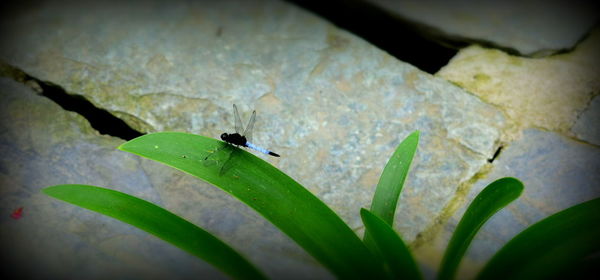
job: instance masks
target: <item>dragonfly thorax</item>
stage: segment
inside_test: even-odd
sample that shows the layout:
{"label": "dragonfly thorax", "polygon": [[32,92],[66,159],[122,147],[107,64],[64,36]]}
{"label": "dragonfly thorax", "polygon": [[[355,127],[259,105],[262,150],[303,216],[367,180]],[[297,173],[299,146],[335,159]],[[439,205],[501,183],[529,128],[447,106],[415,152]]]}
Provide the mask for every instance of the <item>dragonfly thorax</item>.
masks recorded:
{"label": "dragonfly thorax", "polygon": [[242,146],[246,146],[247,141],[246,137],[241,135],[238,133],[234,133],[230,134],[226,133],[222,133],[224,134],[221,134],[221,139],[226,142],[232,144]]}

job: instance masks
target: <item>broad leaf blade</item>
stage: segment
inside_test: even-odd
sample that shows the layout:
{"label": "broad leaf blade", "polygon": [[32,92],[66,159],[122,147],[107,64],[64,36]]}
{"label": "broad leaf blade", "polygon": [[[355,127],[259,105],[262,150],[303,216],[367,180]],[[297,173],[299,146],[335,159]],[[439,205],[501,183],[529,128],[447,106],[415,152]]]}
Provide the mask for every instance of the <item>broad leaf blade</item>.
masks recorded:
{"label": "broad leaf blade", "polygon": [[209,233],[172,213],[151,203],[118,191],[98,187],[83,185],[57,185],[41,190],[46,194],[50,196],[122,221],[147,232],[176,246],[200,258],[213,265],[225,273],[236,279],[265,279],[262,273],[232,248]]}
{"label": "broad leaf blade", "polygon": [[418,269],[417,265],[408,248],[395,231],[384,221],[366,209],[361,209],[361,217],[368,233],[387,265],[394,279],[423,279]]}
{"label": "broad leaf blade", "polygon": [[[547,279],[552,278],[561,279],[576,279],[575,275],[584,276],[578,273],[581,267],[593,265],[598,266],[598,254],[600,250],[600,197],[593,200],[574,206],[553,215],[531,226],[516,236],[497,252],[487,264],[477,278],[482,279]],[[594,276],[585,274],[585,278]]]}
{"label": "broad leaf blade", "polygon": [[502,178],[493,182],[484,189],[474,200],[469,206],[460,221],[449,243],[442,261],[438,276],[438,279],[453,279],[459,264],[463,256],[475,235],[481,227],[491,216],[514,200],[519,197],[523,189],[523,184],[516,179],[507,177],[508,178]]}
{"label": "broad leaf blade", "polygon": [[[160,162],[195,176],[216,186],[234,196],[254,209],[286,234],[340,278],[348,279],[359,278],[381,278],[381,264],[374,260],[371,253],[350,228],[329,208],[315,196],[291,178],[266,162],[243,150],[231,147],[234,151],[228,160],[214,165],[205,164],[206,160],[212,160],[212,153],[224,145],[221,141],[197,135],[170,132],[145,135],[123,144],[120,149]],[[228,168],[224,171],[220,168],[224,165]]]}

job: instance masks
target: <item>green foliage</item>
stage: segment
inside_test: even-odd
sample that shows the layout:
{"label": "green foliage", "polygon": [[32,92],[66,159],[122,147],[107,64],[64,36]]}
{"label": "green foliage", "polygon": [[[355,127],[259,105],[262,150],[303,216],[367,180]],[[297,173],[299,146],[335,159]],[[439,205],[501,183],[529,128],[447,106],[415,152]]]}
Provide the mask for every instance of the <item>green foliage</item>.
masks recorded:
{"label": "green foliage", "polygon": [[[531,226],[516,236],[495,254],[476,279],[576,279],[575,275],[582,266],[595,265],[597,269],[599,263],[598,256],[600,249],[600,197],[590,201],[576,205],[553,215]],[[585,279],[591,275],[585,275]]]}
{"label": "green foliage", "polygon": [[523,190],[523,186],[521,182],[513,178],[502,178],[488,185],[474,200],[469,206],[460,221],[450,240],[441,264],[438,274],[438,279],[453,279],[454,275],[463,256],[475,235],[481,227],[491,216],[517,198],[518,198]]}
{"label": "green foliage", "polygon": [[[360,213],[366,228],[364,242],[327,206],[298,183],[274,167],[247,152],[211,138],[183,133],[156,133],[143,136],[123,144],[120,149],[160,162],[197,177],[218,187],[251,207],[285,233],[340,279],[422,279],[421,274],[408,248],[392,227],[397,202],[418,144],[419,135],[418,131],[408,136],[398,147],[386,165],[378,184],[370,211],[362,209]],[[500,250],[479,275],[479,279],[539,278],[589,264],[585,256],[600,250],[600,224],[596,213],[600,212],[600,200],[596,199],[556,214],[524,231]],[[230,247],[202,229],[155,205],[116,191],[84,185],[60,185],[43,190],[48,195],[120,220],[146,231],[205,260],[236,279],[263,279],[263,274]],[[487,186],[469,206],[449,243],[440,268],[439,279],[452,279],[463,256],[476,233],[491,216],[519,196],[523,189],[522,183],[513,178],[502,178]],[[548,270],[548,265],[556,262],[561,263]]]}
{"label": "green foliage", "polygon": [[398,147],[386,165],[379,180],[371,206],[370,211],[379,217],[389,225],[392,226],[395,211],[397,207],[397,202],[399,197],[411,163],[417,148],[419,137],[419,131],[415,131],[406,138]]}
{"label": "green foliage", "polygon": [[397,234],[392,229],[393,222],[398,200],[411,163],[418,145],[419,135],[419,131],[415,131],[402,141],[388,161],[380,177],[371,206],[371,212],[361,208],[361,216],[365,225],[366,229],[364,237],[364,242],[368,247],[379,259],[385,266],[387,271],[396,279],[400,278],[413,279],[420,279],[421,277],[414,259],[410,253],[408,248]]}
{"label": "green foliage", "polygon": [[[355,278],[364,279],[373,277],[381,279],[383,275],[381,264],[377,263],[368,249],[350,228],[326,205],[315,196],[291,178],[266,162],[243,150],[229,146],[223,147],[223,142],[214,139],[192,134],[167,132],[141,136],[122,145],[120,149],[163,163],[202,179],[222,189],[254,209],[286,234],[340,278],[351,279]],[[206,161],[216,160],[216,164],[206,164]],[[229,153],[232,155],[222,156]]]}
{"label": "green foliage", "polygon": [[[398,147],[386,165],[379,180],[371,206],[371,212],[380,218],[391,227],[393,224],[394,216],[398,200],[411,163],[417,148],[419,137],[419,131],[415,131],[406,138]],[[378,250],[371,239],[369,231],[365,231],[364,241],[371,250],[375,252]]]}
{"label": "green foliage", "polygon": [[176,215],[151,203],[117,191],[86,185],[58,185],[43,189],[43,193],[53,197],[119,220],[143,230],[180,248],[206,261],[232,277],[238,279],[267,279],[254,266],[229,246],[209,233]]}
{"label": "green foliage", "polygon": [[361,216],[367,231],[370,235],[373,243],[377,248],[377,250],[381,255],[387,267],[394,279],[422,279],[416,263],[408,248],[402,240],[396,233],[390,225],[376,215],[365,209],[361,209]]}

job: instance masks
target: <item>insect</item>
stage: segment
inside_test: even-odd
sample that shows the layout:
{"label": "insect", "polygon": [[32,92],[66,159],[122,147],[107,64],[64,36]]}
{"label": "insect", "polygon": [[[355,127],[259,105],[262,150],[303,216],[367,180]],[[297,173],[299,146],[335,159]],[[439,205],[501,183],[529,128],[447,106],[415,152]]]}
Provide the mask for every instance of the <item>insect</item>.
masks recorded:
{"label": "insect", "polygon": [[[223,141],[227,143],[213,151],[209,155],[205,157],[204,165],[206,166],[222,163],[222,166],[220,170],[221,175],[231,168],[233,164],[230,158],[235,156],[235,154],[240,150],[234,149],[230,149],[234,146],[240,146],[249,148],[274,157],[280,157],[280,155],[264,148],[255,145],[251,143],[252,135],[252,131],[256,117],[256,111],[253,111],[252,115],[245,129],[244,128],[238,112],[237,106],[233,104],[235,123],[235,133],[224,133],[220,136]],[[224,149],[228,151],[219,152]],[[211,160],[208,160],[210,156]]]}
{"label": "insect", "polygon": [[233,145],[247,147],[262,153],[276,157],[280,157],[280,155],[261,147],[255,145],[250,142],[252,138],[252,130],[255,122],[256,116],[256,111],[253,111],[252,115],[245,129],[243,127],[237,108],[238,107],[233,103],[235,123],[235,133],[230,134],[226,133],[221,134],[221,139],[226,142]]}

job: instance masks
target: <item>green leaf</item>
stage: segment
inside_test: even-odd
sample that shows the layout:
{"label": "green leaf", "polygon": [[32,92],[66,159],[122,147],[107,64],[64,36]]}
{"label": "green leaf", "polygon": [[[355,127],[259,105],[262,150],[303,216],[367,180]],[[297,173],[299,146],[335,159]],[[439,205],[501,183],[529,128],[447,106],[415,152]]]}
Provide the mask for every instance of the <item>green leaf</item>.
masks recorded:
{"label": "green leaf", "polygon": [[236,279],[265,279],[264,275],[243,257],[226,244],[209,233],[191,223],[168,211],[151,203],[118,191],[98,187],[83,185],[58,185],[43,189],[42,192],[50,196],[119,220],[145,231],[178,247],[200,258],[213,265],[225,273]]}
{"label": "green leaf", "polygon": [[376,261],[371,253],[351,229],[329,208],[315,196],[291,178],[266,162],[247,152],[211,138],[191,134],[168,132],[145,135],[123,144],[120,149],[160,162],[195,176],[216,186],[227,192],[254,209],[286,234],[340,278],[346,279],[363,278],[382,278],[382,264]]}
{"label": "green leaf", "polygon": [[386,165],[379,180],[371,206],[370,211],[379,217],[391,226],[393,225],[394,216],[398,200],[411,163],[418,145],[419,137],[419,131],[415,131],[408,136],[398,147]]}
{"label": "green leaf", "polygon": [[390,225],[366,209],[361,209],[361,216],[366,229],[384,260],[394,279],[423,279],[417,267],[417,265],[408,248],[397,233],[394,231]]}
{"label": "green leaf", "polygon": [[459,264],[463,256],[475,235],[481,227],[491,216],[514,200],[519,197],[523,189],[523,185],[518,179],[506,177],[496,180],[487,186],[474,200],[469,206],[460,221],[449,243],[442,261],[438,276],[438,279],[453,279]]}
{"label": "green leaf", "polygon": [[[382,219],[391,227],[393,222],[398,200],[411,163],[417,148],[419,137],[419,131],[414,131],[399,144],[391,158],[388,161],[379,180],[371,206],[371,212]],[[370,250],[376,254],[380,254],[372,240],[367,230],[363,237],[364,242]]]}
{"label": "green leaf", "polygon": [[[593,266],[598,267],[598,254],[600,250],[600,197],[596,199],[577,205],[557,213],[531,226],[516,236],[494,255],[477,277],[479,279],[576,279],[575,275],[582,276],[579,271],[584,266]],[[590,274],[583,278],[593,277]]]}

